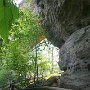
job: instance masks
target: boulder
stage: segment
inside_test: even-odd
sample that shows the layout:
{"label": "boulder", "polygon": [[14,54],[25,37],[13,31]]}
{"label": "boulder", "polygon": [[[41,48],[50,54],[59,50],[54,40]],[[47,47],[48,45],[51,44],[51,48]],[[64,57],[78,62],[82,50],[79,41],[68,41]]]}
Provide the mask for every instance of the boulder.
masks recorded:
{"label": "boulder", "polygon": [[64,72],[61,76],[60,80],[61,79],[60,83],[61,81],[61,86],[65,88],[72,88],[78,90],[90,90],[90,26],[88,26],[83,28],[79,30],[78,30],[69,37],[65,43],[61,48],[59,53],[60,57],[59,62],[58,61],[61,70],[65,71]]}

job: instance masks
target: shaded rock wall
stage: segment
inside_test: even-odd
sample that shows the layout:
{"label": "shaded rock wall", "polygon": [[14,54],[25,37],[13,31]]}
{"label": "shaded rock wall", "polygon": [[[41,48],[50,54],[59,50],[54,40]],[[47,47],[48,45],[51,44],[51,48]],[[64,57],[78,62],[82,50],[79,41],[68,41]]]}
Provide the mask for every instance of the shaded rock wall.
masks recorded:
{"label": "shaded rock wall", "polygon": [[37,4],[37,9],[39,13],[43,20],[42,20],[41,24],[45,31],[45,33],[49,41],[51,41],[54,45],[59,47],[60,48],[72,33],[81,28],[90,24],[90,1],[88,0],[35,0],[36,6]]}
{"label": "shaded rock wall", "polygon": [[61,79],[61,86],[63,87],[70,88],[74,88],[76,90],[90,90],[90,26],[83,28],[77,31],[70,36],[65,43],[61,48],[59,53],[60,55],[59,65],[61,70],[66,71],[62,74]]}
{"label": "shaded rock wall", "polygon": [[37,4],[37,9],[39,13],[42,18],[41,26],[44,28],[45,34],[48,40],[50,41],[56,46],[60,48],[60,50],[59,54],[60,58],[58,63],[60,67],[60,69],[64,71],[64,72],[61,76],[61,87],[67,88],[71,88],[77,90],[90,90],[90,25],[90,0],[35,0],[36,6]]}

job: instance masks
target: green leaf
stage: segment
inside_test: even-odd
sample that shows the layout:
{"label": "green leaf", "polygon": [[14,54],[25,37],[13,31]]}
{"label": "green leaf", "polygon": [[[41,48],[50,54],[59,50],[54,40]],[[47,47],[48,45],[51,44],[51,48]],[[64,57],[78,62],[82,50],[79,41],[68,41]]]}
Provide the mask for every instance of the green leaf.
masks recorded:
{"label": "green leaf", "polygon": [[8,26],[8,22],[7,22],[3,19],[2,23],[1,21],[0,24],[0,33],[1,37],[5,40],[7,40],[8,34],[9,33],[8,29],[9,31]]}
{"label": "green leaf", "polygon": [[4,0],[0,0],[0,35],[6,42],[8,39],[9,31],[12,24],[15,20],[15,19],[19,18],[19,11],[17,7],[13,4],[11,3],[7,0],[5,1],[5,5],[3,4]]}
{"label": "green leaf", "polygon": [[7,4],[10,6],[12,12],[13,18],[14,20],[19,18],[20,16],[19,10],[14,4],[10,3]]}

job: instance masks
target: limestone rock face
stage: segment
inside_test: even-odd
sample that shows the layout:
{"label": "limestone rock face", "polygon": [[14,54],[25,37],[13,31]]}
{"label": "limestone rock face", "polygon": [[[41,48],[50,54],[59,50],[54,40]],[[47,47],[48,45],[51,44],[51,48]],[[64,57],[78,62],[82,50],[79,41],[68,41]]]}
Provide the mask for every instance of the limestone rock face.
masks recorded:
{"label": "limestone rock face", "polygon": [[61,70],[66,71],[62,74],[61,79],[61,86],[69,88],[73,88],[77,90],[90,90],[90,26],[86,26],[88,27],[85,27],[77,31],[70,36],[65,43],[61,48],[59,53],[60,55],[59,65]]}
{"label": "limestone rock face", "polygon": [[90,0],[35,0],[36,6],[37,4],[37,9],[39,13],[42,18],[42,20],[41,24],[45,31],[46,36],[48,40],[52,42],[54,45],[59,47],[60,48],[65,42],[69,37],[70,35],[79,29],[90,24]]}
{"label": "limestone rock face", "polygon": [[42,18],[41,26],[44,28],[45,34],[48,40],[50,41],[56,46],[60,48],[59,56],[60,58],[58,63],[60,67],[60,69],[64,71],[64,72],[61,76],[61,87],[64,88],[70,88],[76,90],[90,90],[90,25],[90,0],[35,0],[36,6],[37,4],[37,9],[39,13]]}

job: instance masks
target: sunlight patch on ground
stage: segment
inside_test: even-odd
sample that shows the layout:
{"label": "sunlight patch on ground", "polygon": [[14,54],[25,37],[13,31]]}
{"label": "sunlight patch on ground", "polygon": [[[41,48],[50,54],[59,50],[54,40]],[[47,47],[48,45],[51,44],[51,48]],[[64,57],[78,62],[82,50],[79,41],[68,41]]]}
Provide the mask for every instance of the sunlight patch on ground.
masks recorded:
{"label": "sunlight patch on ground", "polygon": [[61,74],[54,73],[52,74],[48,75],[50,76],[45,77],[46,80],[50,78],[50,77],[57,76],[61,76]]}

